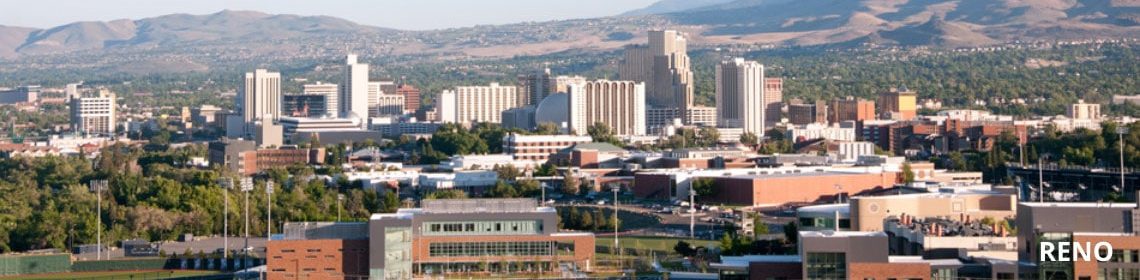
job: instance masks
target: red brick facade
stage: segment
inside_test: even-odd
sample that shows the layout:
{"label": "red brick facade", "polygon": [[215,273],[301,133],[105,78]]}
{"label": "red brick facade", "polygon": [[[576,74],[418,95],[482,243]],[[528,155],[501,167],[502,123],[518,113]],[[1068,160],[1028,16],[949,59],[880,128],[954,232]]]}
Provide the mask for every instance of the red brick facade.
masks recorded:
{"label": "red brick facade", "polygon": [[269,242],[267,253],[267,279],[272,280],[299,279],[355,279],[368,276],[368,240],[283,240]]}

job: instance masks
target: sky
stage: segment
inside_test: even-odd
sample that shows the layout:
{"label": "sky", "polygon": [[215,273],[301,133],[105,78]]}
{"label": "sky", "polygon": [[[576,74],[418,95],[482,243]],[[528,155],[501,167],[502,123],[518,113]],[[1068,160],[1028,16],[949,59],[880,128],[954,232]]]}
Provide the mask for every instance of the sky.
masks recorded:
{"label": "sky", "polygon": [[274,14],[322,15],[344,18],[361,24],[409,30],[422,30],[490,24],[500,24],[609,16],[650,5],[657,0],[4,0],[0,5],[0,25],[45,28],[81,21],[105,21],[117,19],[137,19],[175,13],[208,14],[224,10],[251,10]]}

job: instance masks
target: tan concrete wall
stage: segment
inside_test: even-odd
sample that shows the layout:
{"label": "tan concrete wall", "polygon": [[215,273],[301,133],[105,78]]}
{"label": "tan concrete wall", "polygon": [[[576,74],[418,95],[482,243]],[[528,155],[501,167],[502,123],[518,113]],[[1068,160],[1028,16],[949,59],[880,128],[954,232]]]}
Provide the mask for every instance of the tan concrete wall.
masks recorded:
{"label": "tan concrete wall", "polygon": [[852,199],[851,217],[852,221],[852,230],[861,231],[881,231],[883,227],[883,219],[892,216],[899,216],[904,214],[918,218],[935,217],[947,217],[953,219],[959,219],[963,213],[969,215],[971,220],[987,217],[998,219],[1016,216],[1016,198],[1011,195],[1001,195],[973,195],[917,196],[856,197]]}

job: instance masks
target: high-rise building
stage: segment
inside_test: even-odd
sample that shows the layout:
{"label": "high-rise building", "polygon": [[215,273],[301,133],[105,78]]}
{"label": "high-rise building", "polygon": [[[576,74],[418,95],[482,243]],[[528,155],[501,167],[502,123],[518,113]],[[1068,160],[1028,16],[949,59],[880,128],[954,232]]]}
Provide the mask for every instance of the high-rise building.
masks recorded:
{"label": "high-rise building", "polygon": [[648,47],[632,46],[625,49],[625,59],[619,69],[622,79],[646,83],[647,99],[651,107],[666,108],[674,108],[684,113],[693,103],[693,76],[687,51],[687,40],[684,33],[671,30],[649,31],[649,43]]}
{"label": "high-rise building", "polygon": [[904,86],[900,88],[893,88],[879,95],[879,105],[881,109],[880,116],[885,119],[902,120],[910,120],[915,118],[917,114],[917,93],[909,90]]}
{"label": "high-rise building", "polygon": [[556,93],[567,93],[569,90],[569,86],[573,84],[581,84],[587,82],[586,78],[582,76],[569,76],[561,75],[553,78],[551,94]]}
{"label": "high-rise building", "polygon": [[1084,100],[1078,100],[1078,103],[1070,105],[1067,111],[1068,115],[1071,119],[1085,120],[1092,119],[1100,119],[1101,115],[1100,108],[1100,104],[1089,103],[1085,103]]}
{"label": "high-rise building", "polygon": [[420,94],[421,93],[419,89],[413,86],[406,84],[400,84],[396,90],[396,94],[404,96],[405,105],[404,106],[404,110],[411,112],[417,111],[421,105]]}
{"label": "high-rise building", "polygon": [[783,82],[783,78],[769,78],[765,78],[765,88],[763,101],[765,105],[765,121],[767,126],[772,126],[781,121],[781,113],[783,105],[782,98]]}
{"label": "high-rise building", "polygon": [[847,121],[856,121],[875,120],[875,102],[863,99],[859,99],[849,96],[844,99],[838,99],[832,100],[829,106],[828,121],[831,123],[837,123]]}
{"label": "high-rise building", "polygon": [[93,135],[109,135],[115,133],[116,127],[116,119],[117,107],[116,94],[105,89],[101,89],[96,92],[79,94],[71,100],[70,109],[71,128],[75,132]]}
{"label": "high-rise building", "polygon": [[549,68],[542,71],[536,71],[532,73],[518,76],[519,92],[519,98],[520,106],[531,105],[535,105],[547,96],[551,94],[551,89],[553,88],[552,81],[551,72]]}
{"label": "high-rise building", "polygon": [[326,98],[324,95],[314,94],[302,94],[285,94],[283,97],[283,115],[293,117],[312,117],[314,118],[325,117],[327,112]]}
{"label": "high-rise building", "polygon": [[[338,85],[318,82],[315,84],[307,84],[303,85],[303,95],[307,95],[324,96],[324,109],[320,116],[327,117],[336,117],[340,116],[339,107]],[[312,107],[309,111],[315,113]]]}
{"label": "high-rise building", "polygon": [[818,101],[814,103],[797,103],[788,105],[788,116],[789,122],[795,125],[804,125],[814,123],[820,123],[825,124],[828,122],[827,117],[828,107],[825,101]]}
{"label": "high-rise building", "polygon": [[718,121],[719,126],[729,128],[743,128],[745,133],[750,133],[761,136],[766,130],[769,106],[765,102],[771,100],[765,96],[767,88],[763,64],[738,58],[733,60],[721,62],[716,69],[716,97]]}
{"label": "high-rise building", "polygon": [[259,120],[275,120],[280,117],[282,109],[281,77],[279,72],[270,72],[264,69],[258,69],[254,72],[250,72],[245,74],[244,82],[240,92],[240,97],[238,106],[245,123],[249,124]]}
{"label": "high-rise building", "polygon": [[578,135],[586,135],[588,127],[597,123],[601,123],[607,125],[615,135],[646,135],[646,97],[644,84],[631,81],[617,81],[600,80],[570,86],[569,99],[569,121],[572,131]]}
{"label": "high-rise building", "polygon": [[369,77],[368,64],[361,64],[357,62],[357,56],[353,54],[349,54],[346,58],[346,62],[344,76],[344,80],[341,85],[341,90],[340,99],[338,103],[340,116],[346,118],[359,118],[364,119],[368,118]]}
{"label": "high-rise building", "polygon": [[518,103],[518,88],[514,86],[502,86],[497,83],[492,83],[488,86],[470,86],[458,87],[453,91],[444,91],[440,96],[438,102],[438,112],[442,122],[468,123],[483,122],[500,123],[503,111],[517,107]]}

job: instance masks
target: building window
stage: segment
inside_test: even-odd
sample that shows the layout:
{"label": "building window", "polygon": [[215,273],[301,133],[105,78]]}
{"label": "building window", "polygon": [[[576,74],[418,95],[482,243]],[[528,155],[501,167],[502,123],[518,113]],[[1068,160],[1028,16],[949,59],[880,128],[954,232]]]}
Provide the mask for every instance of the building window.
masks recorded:
{"label": "building window", "polygon": [[806,262],[804,263],[807,279],[845,279],[847,274],[846,269],[846,260],[845,253],[806,253]]}

